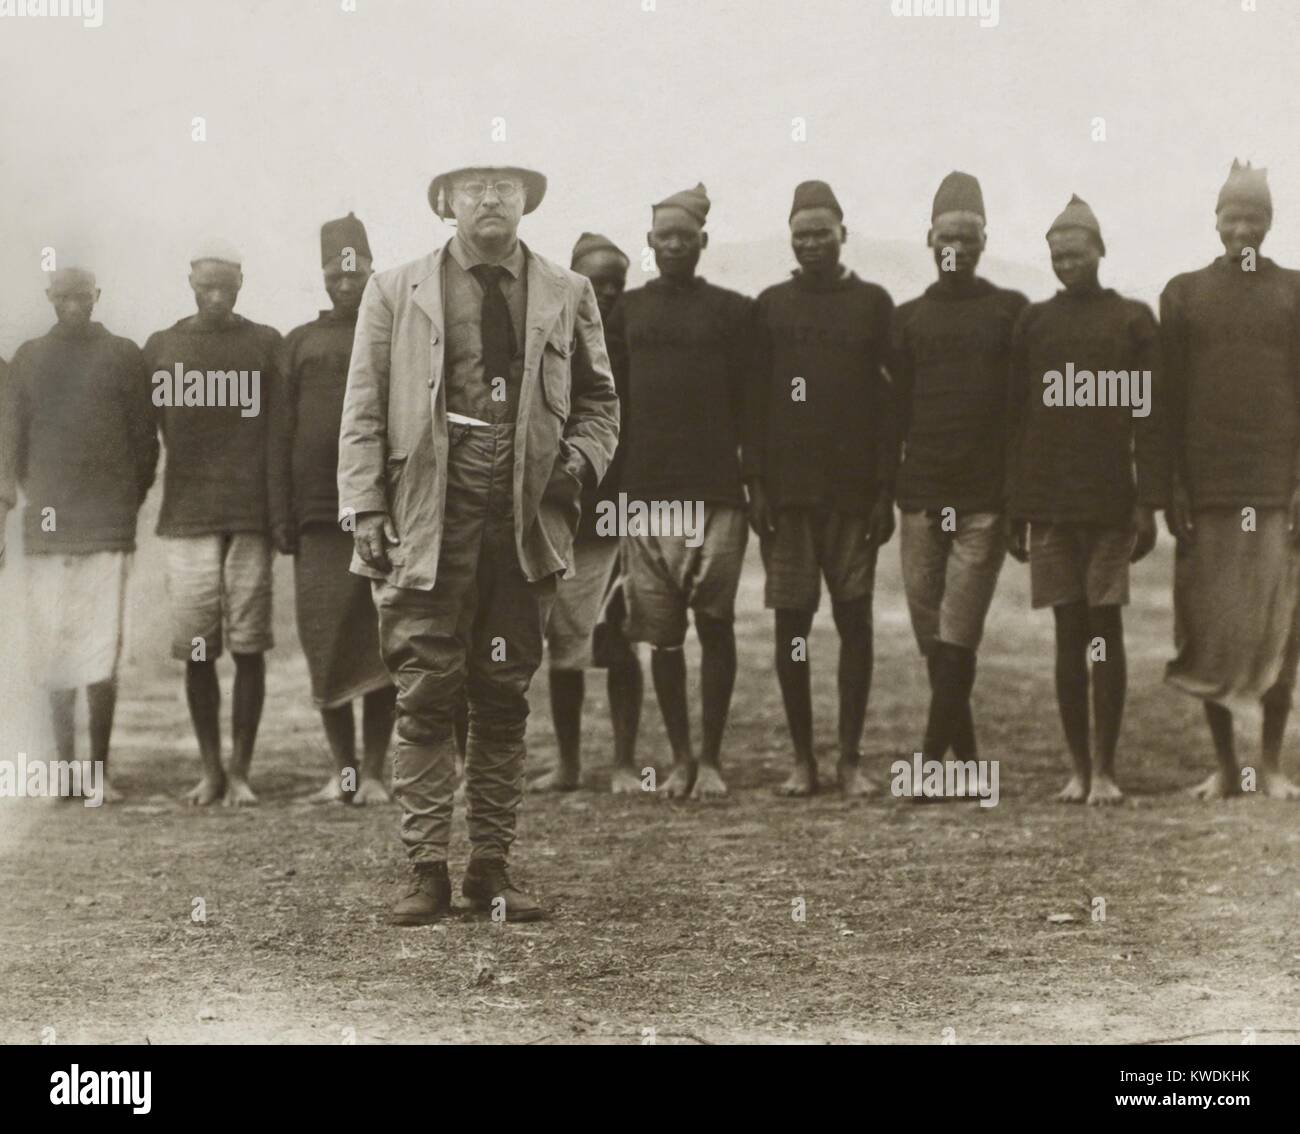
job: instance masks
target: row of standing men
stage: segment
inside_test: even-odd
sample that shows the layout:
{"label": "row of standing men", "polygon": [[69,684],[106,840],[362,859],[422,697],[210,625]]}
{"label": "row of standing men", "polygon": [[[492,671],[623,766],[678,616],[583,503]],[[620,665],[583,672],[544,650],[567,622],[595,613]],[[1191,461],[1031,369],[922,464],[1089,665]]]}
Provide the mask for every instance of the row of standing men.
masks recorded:
{"label": "row of standing men", "polygon": [[[433,179],[429,204],[458,230],[442,251],[375,277],[363,225],[352,215],[322,226],[321,261],[331,308],[285,336],[233,313],[243,274],[239,253],[224,244],[196,249],[190,271],[198,311],[137,347],[91,321],[97,282],[84,268],[54,272],[48,294],[59,321],[15,355],[0,398],[0,513],[23,495],[30,633],[61,759],[72,759],[75,690],[87,688],[92,759],[107,761],[135,516],[154,478],[161,434],[168,449],[161,512],[175,657],[186,662],[186,692],[204,769],[191,802],[255,803],[248,777],[263,701],[273,549],[294,556],[298,628],[337,772],[315,798],[361,803],[388,799],[383,762],[397,720],[393,781],[416,882],[396,920],[440,917],[457,755],[464,759],[471,841],[467,897],[509,896],[510,916],[537,917],[542,908],[504,874],[522,787],[526,689],[547,645],[559,764],[534,786],[558,791],[578,787],[584,670],[608,669],[616,793],[644,790],[635,752],[643,682],[634,643],[646,642],[674,762],[660,794],[706,798],[726,793],[720,755],[737,665],[732,613],[749,530],[759,535],[794,763],[781,795],[817,791],[807,641],[824,579],[840,637],[837,787],[851,797],[880,790],[861,766],[860,747],[872,675],[872,595],[877,554],[899,523],[904,589],[932,694],[920,751],[932,759],[977,757],[971,697],[982,629],[1006,552],[1030,563],[1033,605],[1055,612],[1057,695],[1073,769],[1061,798],[1102,804],[1122,798],[1113,772],[1126,686],[1122,623],[1130,564],[1151,551],[1161,508],[1177,540],[1175,685],[1203,699],[1219,765],[1199,793],[1218,798],[1240,790],[1230,711],[1236,702],[1263,701],[1263,788],[1294,799],[1279,756],[1297,663],[1295,554],[1300,390],[1297,276],[1257,254],[1273,216],[1264,172],[1234,164],[1215,209],[1225,255],[1167,285],[1160,314],[1099,284],[1104,241],[1094,212],[1074,197],[1046,234],[1061,292],[1039,304],[979,277],[986,211],[977,179],[955,171],[938,187],[928,233],[937,283],[903,306],[841,265],[844,212],[824,181],[799,185],[789,214],[794,274],[751,301],[698,275],[711,202],[702,184],[656,203],[647,237],[660,276],[624,293],[629,258],[606,238],[584,233],[566,272],[517,240],[518,223],[545,195],[545,177],[521,167],[461,167]],[[1043,396],[1045,375],[1146,374],[1144,412],[1072,389],[1064,401]],[[260,374],[259,408],[178,397],[155,375]],[[691,615],[701,644],[703,737],[697,751],[690,734],[683,644]],[[228,647],[236,662],[230,761],[222,764],[216,658]],[[674,505],[693,530],[628,530],[629,500]],[[352,703],[365,705],[359,762]]]}

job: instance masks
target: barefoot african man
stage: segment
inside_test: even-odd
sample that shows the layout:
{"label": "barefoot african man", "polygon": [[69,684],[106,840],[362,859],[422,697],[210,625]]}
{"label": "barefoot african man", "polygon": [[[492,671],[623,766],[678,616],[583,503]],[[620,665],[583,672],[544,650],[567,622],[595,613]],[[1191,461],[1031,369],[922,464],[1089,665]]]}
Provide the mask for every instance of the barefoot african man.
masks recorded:
{"label": "barefoot african man", "polygon": [[[285,456],[272,419],[285,408],[278,403],[280,336],[274,329],[251,321],[233,312],[243,281],[240,252],[222,241],[199,248],[192,257],[189,280],[198,312],[151,336],[143,351],[155,385],[153,394],[166,454],[162,503],[156,531],[163,539],[172,626],[172,657],[186,663],[185,692],[202,762],[201,780],[185,797],[191,804],[240,806],[258,803],[248,779],[265,695],[265,652],[272,647],[271,600],[273,547],[286,554],[292,549]],[[231,755],[225,768],[221,761],[220,692],[216,661],[228,646],[234,660]],[[168,377],[184,375],[183,392],[169,391]]]}
{"label": "barefoot african man", "polygon": [[[744,392],[748,374],[751,300],[711,284],[695,273],[707,240],[705,225],[711,203],[702,184],[652,205],[652,229],[647,237],[661,275],[644,287],[627,292],[615,307],[607,332],[615,369],[626,374],[628,449],[621,491],[655,515],[693,516],[693,531],[633,530],[632,511],[621,548],[628,638],[652,645],[652,676],[673,755],[672,773],[657,789],[667,798],[711,798],[726,794],[719,758],[736,674],[734,606],[748,533],[740,461]],[[684,642],[691,613],[700,643],[703,736],[698,764],[690,736]]]}
{"label": "barefoot african man", "polygon": [[765,603],[775,611],[775,664],[793,744],[794,768],[778,794],[808,796],[818,789],[813,739],[809,638],[824,574],[840,639],[838,666],[839,704],[837,782],[845,796],[864,796],[877,789],[860,768],[860,748],[873,668],[872,600],[878,550],[894,532],[892,493],[897,456],[891,392],[882,367],[889,350],[892,303],[884,289],[861,280],[839,262],[846,231],[840,204],[826,182],[810,181],[797,186],[788,222],[798,269],[789,280],[762,291],[756,303],[752,387],[748,401],[744,462],[752,525],[761,541],[766,574]]}
{"label": "barefoot african man", "polygon": [[[364,226],[352,213],[321,226],[321,262],[331,309],[285,336],[283,371],[289,408],[286,443],[290,452],[295,553],[295,603],[299,636],[310,674],[313,699],[319,710],[336,771],[311,798],[313,802],[383,803],[390,800],[384,777],[384,763],[393,728],[395,688],[380,655],[376,613],[368,581],[350,572],[353,537],[338,524],[337,464],[339,427],[360,298],[371,273],[371,254]],[[358,780],[353,700],[362,700],[363,759]]]}
{"label": "barefoot african man", "polygon": [[[600,509],[616,503],[625,438],[621,438],[618,450],[597,491],[584,493],[583,511],[573,549],[574,575],[560,580],[547,628],[550,706],[559,752],[555,768],[530,784],[531,790],[568,791],[579,787],[581,776],[581,730],[586,668],[605,667],[613,740],[612,793],[639,793],[644,789],[633,763],[643,697],[643,683],[639,658],[622,632],[621,589],[617,579],[619,551],[618,532],[602,532],[597,522]],[[615,244],[599,234],[583,233],[574,246],[570,268],[591,280],[603,324],[625,288],[629,259]],[[626,403],[625,374],[615,371],[614,377],[622,406]],[[599,620],[601,633],[599,652],[593,637]]]}
{"label": "barefoot african man", "polygon": [[[1047,231],[1053,269],[1064,288],[1052,298],[1024,309],[1013,334],[1008,423],[1007,492],[1009,547],[1014,558],[1030,564],[1032,606],[1053,608],[1056,637],[1055,679],[1058,707],[1074,770],[1058,799],[1095,805],[1117,803],[1123,798],[1113,771],[1128,682],[1121,610],[1129,599],[1129,565],[1148,555],[1156,541],[1154,510],[1164,507],[1168,482],[1158,331],[1151,309],[1098,284],[1098,267],[1105,248],[1097,218],[1076,195]],[[1067,401],[1056,379],[1094,376],[1096,389],[1074,382]],[[1089,683],[1095,728],[1089,730]]]}
{"label": "barefoot african man", "polygon": [[75,760],[75,705],[78,688],[86,689],[91,761],[102,762],[104,800],[119,798],[106,776],[115,706],[127,578],[135,542],[137,513],[154,478],[158,447],[148,373],[139,348],[90,319],[100,294],[92,272],[71,267],[52,273],[47,294],[58,321],[46,335],[20,346],[10,369],[0,411],[0,561],[3,565],[3,527],[20,484],[25,498],[23,521],[30,653],[36,679],[46,688],[59,761]]}
{"label": "barefoot african man", "polygon": [[[942,761],[950,750],[959,762],[976,758],[977,746],[971,698],[975,680],[977,652],[1005,554],[1003,476],[1007,376],[1013,324],[1027,301],[1021,293],[999,287],[976,273],[986,242],[985,209],[979,181],[970,174],[954,170],[943,179],[935,195],[928,238],[938,278],[921,296],[898,307],[894,322],[895,345],[891,373],[895,380],[903,451],[897,491],[900,514],[900,550],[904,585],[915,638],[926,661],[931,696],[922,749],[927,760]],[[912,799],[925,799],[920,783],[914,785]]]}
{"label": "barefoot african man", "polygon": [[1265,171],[1234,163],[1217,201],[1217,229],[1225,254],[1206,267],[1172,278],[1161,296],[1161,319],[1170,412],[1174,479],[1168,521],[1177,541],[1174,586],[1176,657],[1167,668],[1168,683],[1202,700],[1219,768],[1193,792],[1204,799],[1224,798],[1242,791],[1244,769],[1238,769],[1233,732],[1233,708],[1260,705],[1263,712],[1258,790],[1275,799],[1300,799],[1300,789],[1282,773],[1280,756],[1300,655],[1297,614],[1300,520],[1300,275],[1258,254],[1272,223],[1273,209]]}

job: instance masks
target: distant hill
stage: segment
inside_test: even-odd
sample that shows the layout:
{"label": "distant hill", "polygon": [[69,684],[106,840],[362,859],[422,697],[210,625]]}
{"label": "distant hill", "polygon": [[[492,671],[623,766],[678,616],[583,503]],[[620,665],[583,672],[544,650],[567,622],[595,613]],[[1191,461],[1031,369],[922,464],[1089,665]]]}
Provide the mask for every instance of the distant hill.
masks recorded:
{"label": "distant hill", "polygon": [[[897,305],[917,296],[936,279],[936,270],[930,250],[920,243],[860,238],[851,233],[844,249],[844,262],[861,277],[885,288]],[[795,264],[788,240],[780,236],[761,241],[711,245],[702,258],[700,273],[717,284],[752,295],[788,277]],[[1035,301],[1047,298],[1060,287],[1048,267],[1037,268],[987,255],[980,261],[979,274],[1000,286],[1018,289]]]}

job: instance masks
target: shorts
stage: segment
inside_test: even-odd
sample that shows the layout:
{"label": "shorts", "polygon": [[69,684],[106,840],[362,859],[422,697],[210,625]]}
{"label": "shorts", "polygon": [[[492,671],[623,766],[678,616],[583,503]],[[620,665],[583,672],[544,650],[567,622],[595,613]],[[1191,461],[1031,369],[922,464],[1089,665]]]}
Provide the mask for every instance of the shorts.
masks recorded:
{"label": "shorts", "polygon": [[705,504],[703,525],[695,547],[687,546],[685,535],[624,536],[621,541],[621,559],[627,615],[625,633],[629,641],[650,643],[657,648],[676,648],[685,641],[688,609],[720,621],[732,621],[748,532],[746,513],[742,508],[720,504]]}
{"label": "shorts", "polygon": [[978,646],[1006,551],[1002,514],[981,511],[955,515],[955,531],[945,531],[943,513],[903,512],[900,521],[900,549],[903,578],[914,633],[922,653],[927,655],[936,641],[976,650]]}
{"label": "shorts", "polygon": [[574,575],[559,580],[546,631],[546,640],[550,670],[578,671],[593,667],[592,635],[603,606],[612,576],[617,568],[620,543],[616,538],[599,536],[574,542]]}
{"label": "shorts", "polygon": [[[167,586],[172,616],[172,656],[178,660],[215,660],[226,645],[235,654],[262,653],[274,646],[271,625],[272,551],[269,537],[262,533],[240,532],[164,538]],[[202,639],[202,655],[197,651]]]}
{"label": "shorts", "polygon": [[84,554],[29,555],[24,559],[29,637],[29,657],[33,678],[45,689],[74,689],[110,680],[116,675],[124,636],[125,593],[131,558],[126,551],[103,551]]}
{"label": "shorts", "polygon": [[775,532],[762,542],[761,550],[766,573],[765,588],[765,606],[769,609],[787,609],[815,612],[820,604],[820,583],[823,575],[833,604],[872,597],[878,548],[867,541],[869,518],[845,512],[805,508],[781,509],[775,517]]}
{"label": "shorts", "polygon": [[1135,529],[1085,524],[1031,524],[1029,546],[1032,607],[1036,609],[1086,601],[1089,606],[1123,606],[1129,603],[1129,569],[1136,538]]}

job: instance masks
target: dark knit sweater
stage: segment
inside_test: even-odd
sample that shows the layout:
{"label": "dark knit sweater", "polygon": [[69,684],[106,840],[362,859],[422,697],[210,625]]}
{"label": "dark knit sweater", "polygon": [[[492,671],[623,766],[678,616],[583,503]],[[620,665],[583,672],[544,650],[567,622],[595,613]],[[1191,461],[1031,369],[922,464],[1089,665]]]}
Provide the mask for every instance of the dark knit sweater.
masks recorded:
{"label": "dark knit sweater", "polygon": [[340,422],[356,323],[355,313],[343,317],[331,310],[321,312],[317,319],[293,330],[285,337],[282,369],[289,408],[286,423],[291,454],[291,495],[293,520],[299,527],[313,522],[336,523],[338,516],[337,472]]}
{"label": "dark knit sweater", "polygon": [[289,522],[288,455],[283,440],[284,402],[278,401],[280,336],[273,328],[255,323],[236,315],[228,326],[212,329],[203,327],[193,315],[151,336],[143,349],[151,375],[161,371],[171,374],[178,362],[185,371],[258,371],[260,375],[260,412],[255,416],[243,417],[239,406],[174,406],[156,409],[166,449],[164,494],[156,532],[163,536],[190,536],[216,533],[265,532],[271,524]]}
{"label": "dark knit sweater", "polygon": [[[1007,503],[1011,516],[1041,523],[1082,523],[1121,527],[1129,525],[1136,502],[1158,509],[1165,506],[1168,478],[1159,334],[1153,314],[1145,304],[1122,297],[1109,288],[1079,293],[1062,291],[1049,300],[1026,307],[1016,325],[1013,340],[1008,415]],[[1077,371],[1151,371],[1149,417],[1134,417],[1130,406],[1046,405],[1044,375],[1053,370],[1065,375],[1069,362]]]}
{"label": "dark knit sweater", "polygon": [[1221,258],[1205,268],[1177,276],[1168,283],[1160,299],[1169,425],[1173,461],[1196,507],[1272,507],[1286,504],[1299,477],[1297,464],[1300,423],[1300,274],[1261,257],[1254,272],[1244,272],[1238,262]]}
{"label": "dark knit sweater", "polygon": [[866,515],[881,485],[892,488],[897,452],[892,393],[883,367],[888,355],[893,302],[884,290],[846,271],[836,279],[820,284],[801,273],[762,292],[756,303],[744,463],[745,476],[759,476],[769,500],[777,507],[825,507]]}
{"label": "dark knit sweater", "polygon": [[605,333],[615,373],[626,373],[626,397],[621,406],[622,445],[626,448],[620,488],[635,500],[698,500],[739,506],[744,502],[739,453],[743,424],[743,403],[748,363],[752,300],[696,278],[683,286],[662,278],[623,294],[612,313]]}
{"label": "dark knit sweater", "polygon": [[[80,331],[70,331],[58,325],[41,338],[23,344],[11,364],[0,410],[0,447],[7,455],[0,460],[0,501],[11,507],[15,499],[14,480],[21,484],[26,501],[24,513],[24,544],[27,554],[72,554],[135,549],[136,514],[153,480],[158,454],[148,373],[141,352],[130,340],[113,335],[96,322]],[[51,507],[53,530],[42,522]]]}
{"label": "dark knit sweater", "polygon": [[616,392],[620,405],[620,428],[617,446],[603,478],[597,487],[584,490],[581,503],[582,513],[576,539],[580,541],[602,538],[597,531],[598,514],[597,507],[603,501],[616,502],[623,483],[623,469],[627,452],[627,379],[626,358],[616,359],[611,354],[611,364]]}
{"label": "dark knit sweater", "polygon": [[960,512],[997,512],[1003,509],[1005,415],[1012,334],[1016,319],[1028,301],[1025,296],[977,277],[957,290],[934,283],[923,295],[900,306],[895,314],[891,371],[896,386],[903,453],[896,496],[900,507],[909,510],[933,510],[951,506]]}

